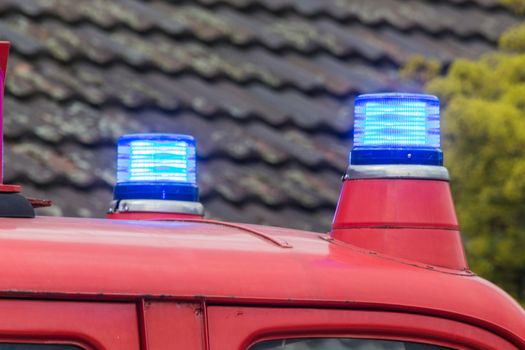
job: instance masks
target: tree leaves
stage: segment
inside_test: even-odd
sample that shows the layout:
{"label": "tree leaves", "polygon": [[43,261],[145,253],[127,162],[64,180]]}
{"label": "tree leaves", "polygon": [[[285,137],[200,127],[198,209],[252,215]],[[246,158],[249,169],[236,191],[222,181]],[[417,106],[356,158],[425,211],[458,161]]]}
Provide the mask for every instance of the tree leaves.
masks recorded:
{"label": "tree leaves", "polygon": [[446,75],[432,79],[426,85],[427,90],[441,97],[444,108],[442,112],[443,146],[446,165],[451,173],[453,193],[471,267],[475,271],[498,284],[525,304],[525,109],[525,27],[515,28],[501,37],[501,51],[488,54],[475,61],[460,59],[453,63]]}

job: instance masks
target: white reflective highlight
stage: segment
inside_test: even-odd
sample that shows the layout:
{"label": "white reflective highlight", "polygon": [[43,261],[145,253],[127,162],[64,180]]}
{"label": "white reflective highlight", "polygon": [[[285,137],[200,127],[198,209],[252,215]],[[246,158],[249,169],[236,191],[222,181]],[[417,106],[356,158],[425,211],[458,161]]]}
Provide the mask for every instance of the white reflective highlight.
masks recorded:
{"label": "white reflective highlight", "polygon": [[142,182],[167,182],[184,183],[196,185],[196,162],[195,141],[190,137],[183,135],[173,135],[169,134],[157,135],[146,134],[142,140],[140,135],[134,135],[121,138],[118,145],[117,172],[117,183]]}
{"label": "white reflective highlight", "polygon": [[354,147],[396,147],[440,148],[440,126],[439,99],[429,95],[405,94],[372,94],[359,96],[355,102],[354,125]]}

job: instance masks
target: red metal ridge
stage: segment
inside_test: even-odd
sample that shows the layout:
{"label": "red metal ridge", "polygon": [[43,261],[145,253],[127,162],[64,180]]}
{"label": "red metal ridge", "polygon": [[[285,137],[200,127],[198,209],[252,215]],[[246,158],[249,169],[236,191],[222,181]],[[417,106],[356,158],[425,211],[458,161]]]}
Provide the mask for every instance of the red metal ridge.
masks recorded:
{"label": "red metal ridge", "polygon": [[401,258],[457,270],[468,270],[467,264],[448,181],[421,179],[353,179],[344,181],[342,190],[331,231],[332,238],[366,249]]}
{"label": "red metal ridge", "polygon": [[39,208],[48,207],[52,206],[53,202],[51,200],[45,199],[31,198],[27,198],[28,202],[29,201],[33,208]]}
{"label": "red metal ridge", "polygon": [[153,212],[128,212],[126,213],[110,213],[105,216],[109,219],[118,220],[135,220],[158,221],[167,221],[188,222],[212,224],[237,229],[244,231],[268,241],[282,248],[293,248],[287,241],[270,236],[260,231],[241,224],[230,223],[216,220],[204,219],[202,216],[189,214]]}
{"label": "red metal ridge", "polygon": [[[21,192],[21,186],[17,185],[6,184],[0,183],[0,193],[17,193]],[[0,159],[1,162],[1,158]],[[1,157],[1,154],[0,156]]]}

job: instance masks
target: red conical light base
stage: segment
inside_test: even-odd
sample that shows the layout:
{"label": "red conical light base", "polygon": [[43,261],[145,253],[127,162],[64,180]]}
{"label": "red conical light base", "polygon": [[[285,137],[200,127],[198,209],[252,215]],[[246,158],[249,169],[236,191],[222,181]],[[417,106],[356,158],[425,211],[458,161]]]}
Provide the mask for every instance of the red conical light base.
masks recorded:
{"label": "red conical light base", "polygon": [[468,269],[448,181],[425,179],[350,179],[344,181],[342,190],[331,231],[331,238],[369,250],[396,257],[436,266],[458,270]]}

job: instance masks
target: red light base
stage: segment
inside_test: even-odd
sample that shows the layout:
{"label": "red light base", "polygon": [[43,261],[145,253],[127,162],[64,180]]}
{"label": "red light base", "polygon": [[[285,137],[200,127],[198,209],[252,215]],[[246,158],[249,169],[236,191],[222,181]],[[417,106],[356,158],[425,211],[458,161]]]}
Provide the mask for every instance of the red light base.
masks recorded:
{"label": "red light base", "polygon": [[21,186],[19,185],[1,184],[0,185],[0,193],[20,193],[21,191]]}
{"label": "red light base", "polygon": [[344,181],[342,190],[331,231],[332,238],[369,250],[392,256],[456,270],[464,270],[468,269],[448,181],[439,180],[417,179],[355,179]]}
{"label": "red light base", "polygon": [[108,213],[106,216],[107,219],[120,220],[135,220],[158,221],[175,221],[187,219],[202,219],[202,216],[193,214],[175,213],[149,212],[119,212],[115,213]]}

